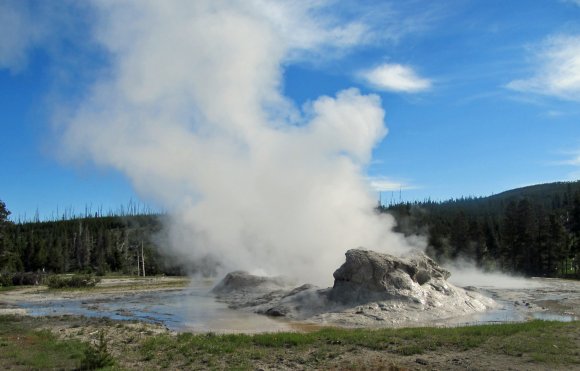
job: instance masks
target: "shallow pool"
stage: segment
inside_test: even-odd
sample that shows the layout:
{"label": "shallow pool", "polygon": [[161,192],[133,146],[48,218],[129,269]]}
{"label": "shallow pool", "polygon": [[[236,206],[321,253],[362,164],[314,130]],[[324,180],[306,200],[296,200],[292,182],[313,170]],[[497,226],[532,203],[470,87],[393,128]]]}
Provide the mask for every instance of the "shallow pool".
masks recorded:
{"label": "shallow pool", "polygon": [[56,315],[80,315],[90,317],[105,317],[117,320],[137,320],[161,324],[174,331],[213,332],[258,332],[291,330],[293,325],[288,322],[253,313],[230,309],[223,303],[217,302],[208,292],[211,286],[205,285],[198,285],[184,289],[130,294],[113,296],[106,299],[73,299],[26,303],[19,305],[27,310],[28,314],[35,316]]}

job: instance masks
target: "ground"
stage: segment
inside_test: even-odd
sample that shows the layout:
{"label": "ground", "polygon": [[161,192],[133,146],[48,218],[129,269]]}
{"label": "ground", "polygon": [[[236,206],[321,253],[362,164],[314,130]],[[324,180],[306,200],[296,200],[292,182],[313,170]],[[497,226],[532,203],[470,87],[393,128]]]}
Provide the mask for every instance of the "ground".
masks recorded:
{"label": "ground", "polygon": [[[0,369],[62,368],[67,369],[78,367],[82,354],[78,344],[98,344],[99,334],[104,332],[108,350],[115,359],[117,368],[132,370],[153,369],[203,369],[239,367],[249,369],[317,369],[470,370],[527,370],[580,369],[580,322],[529,322],[521,325],[487,326],[436,329],[432,328],[365,330],[322,329],[318,326],[298,324],[293,328],[301,333],[290,334],[240,335],[190,334],[172,332],[162,325],[72,316],[34,317],[26,316],[16,305],[24,300],[48,300],[56,298],[105,297],[138,291],[176,290],[188,283],[186,279],[159,277],[143,279],[112,278],[104,280],[97,288],[90,290],[48,290],[42,287],[30,287],[0,292]],[[557,313],[580,316],[580,301],[577,294],[578,282],[557,280],[548,288],[528,288],[524,290],[505,290],[491,294],[520,303],[515,307],[549,308]],[[30,360],[29,352],[63,354],[63,360]],[[42,345],[47,333],[55,338],[46,345]]]}
{"label": "ground", "polygon": [[[328,330],[305,334],[251,335],[175,334],[158,325],[69,316],[57,317],[0,316],[5,321],[11,321],[12,332],[0,324],[0,345],[9,350],[10,343],[18,341],[13,335],[18,332],[20,339],[25,339],[29,331],[49,330],[61,341],[79,340],[93,344],[98,343],[100,332],[104,332],[108,350],[116,360],[118,368],[130,370],[155,369],[217,369],[240,367],[244,369],[281,370],[311,369],[462,370],[565,370],[580,369],[580,323],[557,323],[547,326],[542,322],[534,328],[513,328],[499,335],[492,324],[490,335],[462,329],[425,329],[396,329],[386,333],[379,333],[383,330]],[[20,368],[18,362],[0,351],[0,369]],[[364,340],[368,336],[375,338]]]}

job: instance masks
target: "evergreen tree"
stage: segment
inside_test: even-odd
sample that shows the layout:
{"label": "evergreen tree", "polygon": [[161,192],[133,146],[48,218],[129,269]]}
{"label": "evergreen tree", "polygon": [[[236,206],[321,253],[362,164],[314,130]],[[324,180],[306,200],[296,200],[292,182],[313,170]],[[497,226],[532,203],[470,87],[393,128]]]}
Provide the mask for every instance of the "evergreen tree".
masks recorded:
{"label": "evergreen tree", "polygon": [[549,225],[547,235],[548,235],[546,248],[543,252],[545,257],[545,262],[542,270],[548,275],[552,275],[557,273],[559,262],[565,259],[568,254],[567,249],[567,234],[561,217],[555,213],[549,215]]}
{"label": "evergreen tree", "polygon": [[519,221],[518,216],[517,203],[512,200],[508,204],[505,210],[503,219],[502,228],[501,251],[500,255],[504,268],[507,268],[509,263],[509,268],[513,271],[517,271],[517,259],[520,253],[518,250],[520,246],[518,242],[518,225]]}
{"label": "evergreen tree", "polygon": [[466,251],[468,247],[469,239],[469,226],[467,218],[463,211],[459,211],[453,220],[450,239],[451,246],[453,250],[452,253],[452,257],[454,258],[458,257],[461,253]]}

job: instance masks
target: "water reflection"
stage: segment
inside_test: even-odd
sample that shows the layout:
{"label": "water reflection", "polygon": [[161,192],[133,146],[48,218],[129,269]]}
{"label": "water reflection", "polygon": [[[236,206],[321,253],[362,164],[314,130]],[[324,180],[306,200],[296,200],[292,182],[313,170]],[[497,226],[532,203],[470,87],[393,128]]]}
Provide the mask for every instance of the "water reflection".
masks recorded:
{"label": "water reflection", "polygon": [[180,331],[228,333],[237,332],[251,333],[255,332],[288,331],[293,329],[292,325],[287,322],[252,313],[230,309],[225,304],[215,301],[213,297],[207,294],[210,286],[204,285],[198,285],[185,289],[157,292],[139,293],[104,299],[79,300],[73,299],[26,303],[22,305],[30,315],[36,316],[55,315],[81,315],[89,317],[105,317],[117,320],[137,320],[164,325],[171,330]]}

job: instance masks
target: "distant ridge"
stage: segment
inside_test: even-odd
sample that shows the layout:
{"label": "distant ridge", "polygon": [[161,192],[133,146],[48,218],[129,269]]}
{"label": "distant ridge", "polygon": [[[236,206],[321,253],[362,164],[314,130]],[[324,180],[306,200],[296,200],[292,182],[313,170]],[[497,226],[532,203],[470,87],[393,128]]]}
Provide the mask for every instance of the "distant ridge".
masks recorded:
{"label": "distant ridge", "polygon": [[540,184],[517,188],[487,197],[465,197],[439,202],[432,201],[409,203],[402,203],[379,209],[379,211],[391,213],[397,221],[396,231],[409,235],[427,235],[427,253],[440,262],[460,258],[472,261],[481,269],[499,270],[533,276],[580,278],[580,181],[571,181]]}
{"label": "distant ridge", "polygon": [[437,202],[417,202],[413,204],[419,205],[423,208],[433,210],[442,210],[453,211],[461,208],[465,212],[475,215],[490,214],[502,214],[508,203],[515,202],[525,199],[529,201],[533,204],[548,209],[559,209],[564,206],[571,204],[576,194],[580,192],[580,180],[578,181],[547,183],[527,186],[508,190],[494,195],[481,197],[464,197]]}
{"label": "distant ridge", "polygon": [[556,194],[573,194],[578,191],[580,191],[580,180],[575,181],[546,183],[527,186],[513,189],[502,192],[498,194],[486,197],[488,199],[498,199],[528,198],[535,200],[539,200],[549,198]]}

